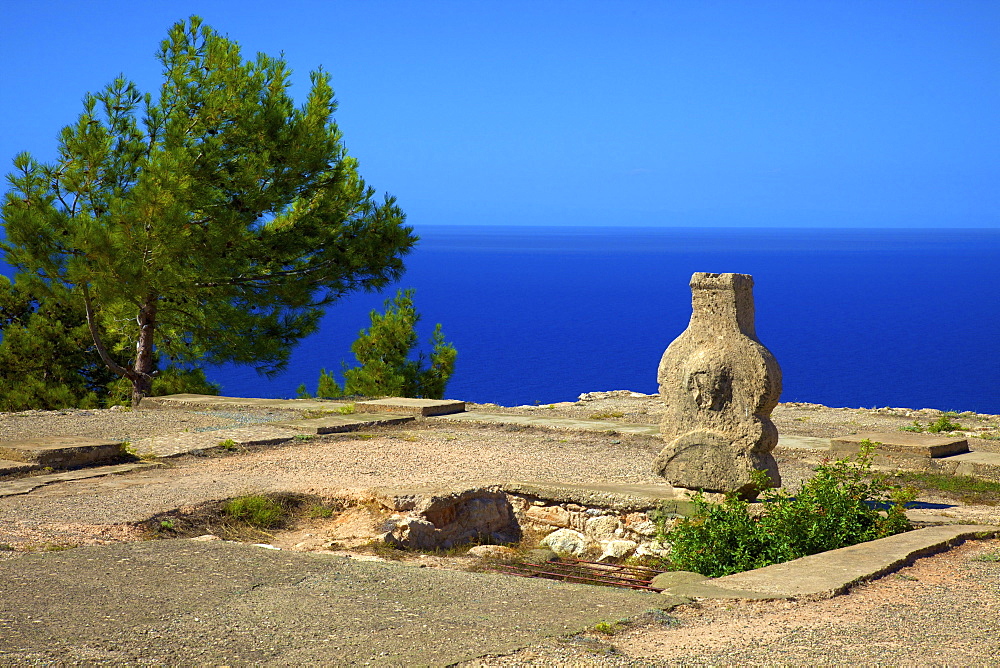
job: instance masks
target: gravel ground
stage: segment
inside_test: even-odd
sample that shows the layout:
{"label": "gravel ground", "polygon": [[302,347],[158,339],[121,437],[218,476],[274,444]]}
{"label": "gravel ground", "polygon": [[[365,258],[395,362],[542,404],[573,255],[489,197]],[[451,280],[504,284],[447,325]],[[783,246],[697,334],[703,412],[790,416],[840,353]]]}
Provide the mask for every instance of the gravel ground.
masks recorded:
{"label": "gravel ground", "polygon": [[996,666],[1000,642],[1000,540],[972,541],[947,552],[918,560],[915,564],[879,580],[856,587],[846,595],[822,601],[785,601],[763,602],[704,601],[675,608],[664,621],[634,625],[613,636],[593,633],[530,647],[510,655],[470,662],[463,666],[581,666],[608,667],[703,665],[749,666],[812,665]]}
{"label": "gravel ground", "polygon": [[[649,462],[662,444],[655,438],[598,433],[560,432],[532,428],[422,422],[404,428],[334,436],[238,453],[176,458],[160,469],[50,485],[25,495],[0,498],[0,545],[29,549],[138,540],[143,536],[134,524],[159,513],[252,492],[285,491],[332,497],[377,486],[406,487],[474,481],[531,480],[586,484],[613,481],[637,484],[660,483],[649,471]],[[860,587],[848,595],[821,602],[713,603],[685,606],[671,613],[674,626],[660,622],[637,626],[613,637],[590,635],[533,647],[509,656],[467,665],[733,665],[840,663],[931,665],[994,665],[1000,646],[1000,562],[976,560],[1000,553],[999,541],[980,541],[918,562],[900,573]],[[178,432],[246,426],[289,417],[277,411],[146,411],[53,411],[0,415],[0,438],[11,439],[43,434],[71,434],[132,440]],[[831,409],[807,405],[781,405],[774,414],[782,433],[824,437],[935,419],[930,413],[921,418],[869,410]],[[612,394],[554,408],[470,406],[474,410],[529,413],[543,411],[556,417],[574,417],[656,423],[656,400]],[[925,497],[925,503],[947,505],[956,520],[1000,523],[997,507],[965,506]],[[778,453],[779,464],[786,486],[794,488],[812,466],[790,453]],[[1000,425],[998,416],[964,416],[955,419],[987,436]],[[996,441],[976,439],[974,449],[997,451]],[[17,553],[0,549],[0,560]]]}
{"label": "gravel ground", "polygon": [[0,413],[0,440],[6,441],[31,438],[41,435],[52,436],[66,435],[135,442],[140,439],[177,433],[210,431],[259,424],[277,420],[287,420],[294,416],[295,412],[250,410],[234,411],[114,410],[91,410],[67,409],[51,411],[32,410],[14,413]]}

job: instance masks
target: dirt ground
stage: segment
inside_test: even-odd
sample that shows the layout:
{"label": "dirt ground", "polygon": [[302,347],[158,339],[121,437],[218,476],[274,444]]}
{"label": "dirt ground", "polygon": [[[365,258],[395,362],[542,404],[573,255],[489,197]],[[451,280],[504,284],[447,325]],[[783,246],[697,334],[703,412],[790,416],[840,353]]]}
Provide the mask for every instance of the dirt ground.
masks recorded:
{"label": "dirt ground", "polygon": [[[660,483],[648,465],[662,444],[655,437],[423,421],[401,428],[332,436],[239,452],[175,458],[159,469],[50,485],[24,495],[0,498],[0,561],[20,554],[75,546],[139,541],[149,538],[149,518],[189,513],[204,503],[256,492],[291,492],[328,500],[378,487],[445,485],[468,481],[529,480],[584,484],[610,481],[638,484]],[[1000,541],[978,541],[917,562],[913,566],[825,602],[701,603],[680,607],[661,619],[617,626],[615,635],[592,633],[554,641],[466,665],[757,665],[861,662],[918,665],[993,665],[1000,646]],[[32,412],[0,415],[0,438],[43,433],[134,439],[160,434],[251,425],[288,416],[276,412],[104,411]],[[927,425],[944,415],[940,411],[899,409],[838,409],[806,404],[783,404],[776,409],[773,418],[782,434],[827,437],[864,431],[893,431],[914,422]],[[610,422],[656,423],[659,410],[656,397],[597,392],[577,402],[535,407],[468,406],[473,410],[606,420]],[[265,538],[289,551],[325,550],[326,520],[315,516]],[[949,419],[962,425],[974,450],[1000,452],[1000,416],[949,414]],[[998,506],[974,506],[926,494],[919,501],[962,522],[1000,523]],[[793,451],[776,451],[785,485],[793,490],[814,465]],[[412,556],[428,568],[466,568],[474,558],[445,555]]]}

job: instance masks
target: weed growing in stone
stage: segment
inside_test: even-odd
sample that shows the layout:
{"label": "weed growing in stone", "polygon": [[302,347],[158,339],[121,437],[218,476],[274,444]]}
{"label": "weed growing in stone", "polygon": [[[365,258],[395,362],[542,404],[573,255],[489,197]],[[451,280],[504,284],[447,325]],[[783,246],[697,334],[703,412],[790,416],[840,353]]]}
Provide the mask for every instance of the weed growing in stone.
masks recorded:
{"label": "weed growing in stone", "polygon": [[236,450],[238,446],[234,440],[230,438],[219,442],[217,446],[231,452]]}
{"label": "weed growing in stone", "polygon": [[893,475],[893,481],[922,490],[939,494],[970,504],[985,505],[1000,505],[1000,483],[985,480],[969,476],[940,474],[928,472],[902,471]]}
{"label": "weed growing in stone", "polygon": [[315,519],[326,518],[332,517],[337,511],[334,507],[325,505],[315,504],[310,506],[307,512],[308,517]]}
{"label": "weed growing in stone", "polygon": [[665,520],[660,520],[658,540],[671,547],[668,568],[698,572],[711,578],[758,568],[907,531],[912,527],[905,514],[905,504],[915,498],[915,490],[891,484],[886,478],[871,471],[874,444],[866,440],[855,459],[847,458],[820,465],[812,478],[804,482],[798,494],[794,496],[782,490],[767,490],[767,475],[758,471],[758,488],[763,494],[760,504],[751,504],[730,493],[720,504],[712,504],[700,492],[692,498],[696,511],[667,530]]}
{"label": "weed growing in stone", "polygon": [[234,519],[239,520],[257,529],[273,528],[282,524],[288,512],[283,504],[265,495],[249,495],[232,499],[224,503],[222,507],[223,513]]}
{"label": "weed growing in stone", "polygon": [[629,626],[628,620],[615,620],[617,621],[609,622],[604,621],[596,623],[592,628],[595,632],[610,636],[615,635]]}
{"label": "weed growing in stone", "polygon": [[996,552],[975,556],[972,561],[990,563],[1000,563],[1000,552]]}
{"label": "weed growing in stone", "polygon": [[621,418],[625,416],[624,412],[615,411],[613,412],[609,412],[595,413],[590,415],[590,419],[606,419]]}

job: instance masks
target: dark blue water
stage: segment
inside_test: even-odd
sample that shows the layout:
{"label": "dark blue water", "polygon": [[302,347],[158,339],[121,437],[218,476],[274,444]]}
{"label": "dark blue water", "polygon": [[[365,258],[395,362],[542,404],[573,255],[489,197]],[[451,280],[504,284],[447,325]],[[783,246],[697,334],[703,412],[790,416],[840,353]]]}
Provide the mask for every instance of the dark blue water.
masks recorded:
{"label": "dark blue water", "polygon": [[[689,277],[696,271],[748,273],[754,275],[758,337],[776,356],[784,372],[784,400],[853,407],[898,406],[1000,413],[1000,230],[889,230],[419,227],[421,242],[407,262],[408,270],[400,286],[416,288],[415,304],[424,317],[420,335],[425,341],[436,321],[459,350],[458,365],[446,396],[458,399],[514,405],[572,400],[581,392],[616,389],[656,392],[656,366],[664,349],[686,326],[690,313]],[[231,396],[289,397],[303,381],[313,390],[320,367],[338,370],[359,330],[368,325],[368,311],[382,305],[383,295],[360,295],[331,308],[319,333],[299,345],[285,374],[267,381],[246,368],[218,368],[208,373]]]}

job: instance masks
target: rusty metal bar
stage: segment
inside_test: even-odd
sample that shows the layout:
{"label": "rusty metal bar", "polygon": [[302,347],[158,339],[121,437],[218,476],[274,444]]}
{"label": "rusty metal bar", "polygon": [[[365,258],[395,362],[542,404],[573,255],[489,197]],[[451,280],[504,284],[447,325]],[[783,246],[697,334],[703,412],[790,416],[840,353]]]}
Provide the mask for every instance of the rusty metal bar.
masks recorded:
{"label": "rusty metal bar", "polygon": [[652,573],[654,576],[662,573],[666,571],[651,568],[643,566],[635,566],[620,564],[610,564],[602,562],[597,562],[574,559],[563,559],[558,563],[572,563],[589,564],[598,566],[623,570],[628,570],[640,572]]}
{"label": "rusty metal bar", "polygon": [[603,571],[599,572],[594,570],[583,568],[557,568],[563,564],[551,564],[547,566],[529,563],[522,566],[511,565],[507,565],[508,568],[520,568],[525,569],[529,568],[542,573],[570,575],[586,575],[610,581],[614,581],[630,583],[648,583],[648,580],[617,575]]}
{"label": "rusty metal bar", "polygon": [[[555,567],[576,568],[585,570],[589,572],[598,571],[610,574],[619,573],[613,577],[631,578],[645,580],[650,580],[657,575],[665,571],[643,568],[643,572],[636,572],[639,570],[632,567],[622,566],[597,562],[591,562],[580,560],[561,560],[559,561],[547,562],[547,566],[542,567]],[[540,564],[528,564],[534,566],[543,566]]]}
{"label": "rusty metal bar", "polygon": [[[529,563],[520,565],[500,565],[497,570],[503,573],[525,577],[542,577],[596,584],[657,592],[662,590],[650,586],[650,581],[612,575],[594,573],[596,569],[558,562],[550,562],[547,566]],[[557,568],[561,566],[570,568],[561,571]]]}
{"label": "rusty metal bar", "polygon": [[562,573],[549,573],[534,571],[519,572],[514,570],[508,571],[499,571],[506,574],[524,577],[542,577],[548,579],[557,579],[561,581],[576,582],[587,584],[593,584],[649,591],[658,593],[663,590],[640,584],[621,583],[609,582],[598,579]]}

